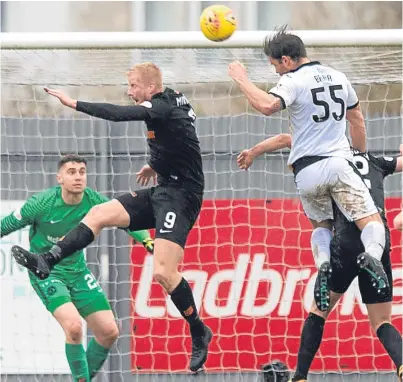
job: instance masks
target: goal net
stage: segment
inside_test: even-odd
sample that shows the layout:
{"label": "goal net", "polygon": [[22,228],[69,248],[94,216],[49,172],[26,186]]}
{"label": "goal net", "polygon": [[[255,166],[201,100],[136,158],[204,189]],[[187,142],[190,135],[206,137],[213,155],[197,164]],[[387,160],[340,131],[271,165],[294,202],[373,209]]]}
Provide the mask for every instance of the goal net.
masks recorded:
{"label": "goal net", "polygon": [[[77,153],[88,159],[89,186],[111,198],[137,188],[135,174],[145,163],[148,151],[144,126],[140,122],[114,123],[92,118],[64,107],[42,90],[44,86],[63,90],[73,98],[88,101],[128,104],[125,72],[136,62],[152,61],[162,68],[165,85],[184,92],[191,102],[197,115],[197,129],[203,153],[206,190],[202,212],[188,239],[183,266],[184,275],[191,284],[202,317],[215,333],[206,367],[209,372],[257,372],[262,364],[278,358],[294,370],[302,326],[312,301],[312,292],[316,274],[309,243],[311,228],[298,202],[292,173],[286,168],[287,150],[258,158],[247,173],[236,168],[236,154],[269,136],[288,131],[287,111],[267,118],[251,108],[237,86],[227,75],[228,64],[236,59],[244,63],[253,82],[266,91],[279,80],[252,35],[244,47],[224,48],[188,46],[184,48],[151,48],[141,47],[98,49],[80,46],[30,48],[7,45],[1,52],[2,109],[1,130],[1,198],[2,216],[21,206],[28,197],[56,184],[57,161],[62,154]],[[119,323],[121,334],[98,380],[113,381],[133,380],[132,374],[186,372],[191,346],[188,329],[168,297],[152,279],[152,259],[138,243],[133,247],[125,233],[107,229],[87,251],[87,260],[108,296]],[[10,247],[16,243],[28,248],[28,232],[24,230],[1,239],[1,302],[2,306],[0,363],[2,371],[11,381],[56,380],[56,376],[70,373],[64,355],[64,336],[55,321],[41,304],[28,282],[27,273],[12,261]],[[357,91],[366,120],[369,149],[377,155],[397,156],[402,137],[401,123],[402,85],[402,48],[396,44],[354,46],[354,35],[345,47],[333,41],[327,47],[310,44],[308,57],[345,72]],[[327,322],[322,345],[312,365],[312,373],[393,371],[393,365],[382,346],[371,331],[357,287],[354,283]],[[394,279],[393,324],[402,328],[402,281],[401,236],[392,229],[392,258]],[[401,206],[401,178],[396,174],[385,181],[387,215],[390,222]]]}

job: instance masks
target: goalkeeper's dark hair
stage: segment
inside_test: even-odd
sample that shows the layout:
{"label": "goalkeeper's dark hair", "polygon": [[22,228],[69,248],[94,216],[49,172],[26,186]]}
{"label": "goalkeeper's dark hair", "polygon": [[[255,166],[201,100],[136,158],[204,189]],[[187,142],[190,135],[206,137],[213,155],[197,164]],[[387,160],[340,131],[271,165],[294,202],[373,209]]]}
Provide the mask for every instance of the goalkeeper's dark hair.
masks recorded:
{"label": "goalkeeper's dark hair", "polygon": [[58,170],[67,163],[71,162],[80,163],[85,163],[83,164],[87,165],[87,160],[84,158],[76,154],[69,154],[65,155],[59,160],[58,165]]}
{"label": "goalkeeper's dark hair", "polygon": [[298,61],[302,58],[307,57],[306,49],[304,44],[301,38],[289,32],[289,25],[284,25],[280,27],[275,29],[275,33],[271,35],[267,35],[264,40],[263,49],[266,56],[282,61],[281,60],[283,56],[289,56],[293,61]]}

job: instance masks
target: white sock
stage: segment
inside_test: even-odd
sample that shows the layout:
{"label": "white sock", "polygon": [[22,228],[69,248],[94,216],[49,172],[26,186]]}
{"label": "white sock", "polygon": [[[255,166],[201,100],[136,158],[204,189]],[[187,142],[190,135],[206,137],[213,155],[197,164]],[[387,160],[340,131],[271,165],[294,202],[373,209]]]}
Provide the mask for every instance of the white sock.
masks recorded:
{"label": "white sock", "polygon": [[314,257],[315,263],[318,269],[319,269],[321,265],[325,262],[330,262],[330,243],[333,235],[331,231],[326,228],[318,227],[313,230],[311,237],[311,247]]}
{"label": "white sock", "polygon": [[361,233],[361,240],[365,248],[366,252],[378,260],[381,260],[384,251],[385,245],[385,231],[384,224],[376,221],[370,221],[364,228]]}

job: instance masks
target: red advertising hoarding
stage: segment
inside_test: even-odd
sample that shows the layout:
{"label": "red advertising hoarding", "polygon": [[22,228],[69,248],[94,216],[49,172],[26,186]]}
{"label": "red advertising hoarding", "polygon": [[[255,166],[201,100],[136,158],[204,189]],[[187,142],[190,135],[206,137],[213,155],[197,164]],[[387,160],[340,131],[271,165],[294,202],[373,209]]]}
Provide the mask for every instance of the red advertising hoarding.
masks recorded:
{"label": "red advertising hoarding", "polygon": [[[186,248],[183,269],[184,276],[191,284],[201,317],[214,333],[206,368],[211,371],[236,370],[248,371],[259,369],[260,365],[274,359],[280,359],[294,370],[302,326],[312,303],[312,292],[316,274],[310,247],[310,223],[304,215],[297,199],[277,199],[273,200],[209,200],[204,202],[200,217],[189,237]],[[152,256],[146,254],[142,248],[135,246],[132,252],[132,292],[131,311],[135,329],[132,339],[132,369],[148,372],[187,371],[191,344],[187,326],[165,292],[152,278]],[[353,284],[329,318],[325,328],[323,340],[320,350],[312,365],[312,371],[340,371],[393,370],[393,365],[368,323],[365,307],[361,302],[357,286]],[[400,233],[392,229],[392,259],[394,279],[393,323],[401,329],[402,325],[402,250]],[[390,223],[400,208],[401,198],[388,198],[385,203]]]}

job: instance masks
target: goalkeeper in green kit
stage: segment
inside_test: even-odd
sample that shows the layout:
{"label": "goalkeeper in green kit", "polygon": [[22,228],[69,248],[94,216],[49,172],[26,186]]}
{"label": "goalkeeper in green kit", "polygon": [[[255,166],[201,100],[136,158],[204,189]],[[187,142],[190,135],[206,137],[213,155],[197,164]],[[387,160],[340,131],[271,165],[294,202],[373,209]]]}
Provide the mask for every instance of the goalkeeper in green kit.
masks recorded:
{"label": "goalkeeper in green kit", "polygon": [[[90,381],[101,368],[108,355],[109,350],[119,335],[117,324],[106,296],[87,266],[82,249],[56,265],[46,280],[40,280],[30,273],[29,276],[31,284],[41,300],[63,328],[66,336],[66,355],[74,380],[81,382]],[[40,253],[48,251],[56,242],[78,224],[93,206],[106,202],[108,198],[87,187],[86,160],[78,155],[67,155],[60,159],[58,166],[57,180],[60,186],[54,187],[35,195],[26,201],[20,210],[14,212],[1,220],[1,238],[30,224],[29,238],[31,251]],[[153,252],[153,242],[147,230],[127,233],[137,242],[141,242],[148,252]],[[89,342],[86,352],[82,345],[83,333],[81,316],[85,319],[95,338]]]}

